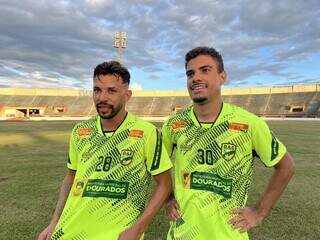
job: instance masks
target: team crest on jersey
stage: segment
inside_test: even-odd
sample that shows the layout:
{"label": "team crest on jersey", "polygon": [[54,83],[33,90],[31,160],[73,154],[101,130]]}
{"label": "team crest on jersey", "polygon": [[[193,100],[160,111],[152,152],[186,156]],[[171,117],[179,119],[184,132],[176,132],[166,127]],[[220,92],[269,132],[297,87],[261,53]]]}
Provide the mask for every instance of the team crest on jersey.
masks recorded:
{"label": "team crest on jersey", "polygon": [[235,145],[231,143],[223,143],[221,146],[221,154],[224,159],[229,161],[230,160],[235,156],[236,150],[236,145]]}
{"label": "team crest on jersey", "polygon": [[238,123],[234,122],[230,122],[229,125],[229,129],[233,131],[240,132],[238,131],[247,132],[247,131],[249,127],[249,125],[247,124]]}
{"label": "team crest on jersey", "polygon": [[81,138],[86,136],[90,134],[93,130],[93,128],[81,128],[83,129],[78,129],[78,134],[80,138],[81,136]]}
{"label": "team crest on jersey", "polygon": [[131,150],[125,149],[121,151],[121,156],[120,160],[121,164],[125,166],[129,165],[132,161],[134,152]]}
{"label": "team crest on jersey", "polygon": [[185,127],[186,125],[186,121],[182,120],[177,120],[179,121],[175,121],[174,124],[173,122],[171,126],[174,131],[176,131],[180,129]]}
{"label": "team crest on jersey", "polygon": [[129,137],[138,138],[142,138],[144,134],[144,131],[140,130],[134,130],[136,129],[132,130],[129,132]]}

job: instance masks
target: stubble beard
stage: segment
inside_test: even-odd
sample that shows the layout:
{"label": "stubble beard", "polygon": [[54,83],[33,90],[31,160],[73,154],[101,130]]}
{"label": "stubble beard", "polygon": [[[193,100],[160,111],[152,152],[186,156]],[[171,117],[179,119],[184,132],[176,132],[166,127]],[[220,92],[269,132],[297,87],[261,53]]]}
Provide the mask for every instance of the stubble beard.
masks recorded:
{"label": "stubble beard", "polygon": [[97,104],[96,107],[98,113],[100,117],[100,118],[105,119],[111,119],[117,115],[120,111],[122,107],[122,105],[119,105],[115,107],[113,105],[109,105],[111,109],[111,113],[110,113],[106,115],[101,112],[99,108],[99,104]]}
{"label": "stubble beard", "polygon": [[194,103],[198,104],[202,105],[200,104],[205,104],[207,102],[208,98],[206,97],[196,97],[192,99]]}

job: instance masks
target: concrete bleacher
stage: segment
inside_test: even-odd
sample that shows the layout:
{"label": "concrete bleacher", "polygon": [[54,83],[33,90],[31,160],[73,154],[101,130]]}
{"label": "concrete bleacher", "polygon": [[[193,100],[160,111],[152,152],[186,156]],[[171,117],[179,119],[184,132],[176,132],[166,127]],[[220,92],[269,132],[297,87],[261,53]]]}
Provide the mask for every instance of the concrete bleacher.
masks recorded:
{"label": "concrete bleacher", "polygon": [[92,108],[94,108],[91,96],[78,96],[73,103],[69,105],[69,109],[67,109],[69,115],[76,116],[87,116],[89,115]]}
{"label": "concrete bleacher", "polygon": [[280,93],[272,94],[270,98],[270,100],[264,112],[264,115],[295,115],[299,114],[296,112],[292,112],[292,111],[293,110],[289,108],[295,107],[302,108],[304,114],[312,114],[312,112],[306,107],[308,106],[310,101],[314,96],[316,93],[312,92],[308,92],[306,93]]}
{"label": "concrete bleacher", "polygon": [[[299,85],[279,87],[261,88],[231,88],[222,90],[222,96],[224,101],[243,107],[249,111],[261,116],[289,117],[293,116],[300,117],[320,117],[319,111],[320,105],[320,84],[315,84],[311,85]],[[5,116],[6,111],[16,108],[35,109],[40,109],[39,115],[44,116],[63,116],[72,117],[91,116],[97,114],[92,99],[92,91],[86,91],[62,89],[26,89],[0,88],[0,116]],[[132,112],[139,116],[143,116],[147,117],[154,116],[164,117],[169,115],[178,109],[184,108],[192,104],[187,91],[134,91],[132,96],[127,105],[127,110]]]}
{"label": "concrete bleacher", "polygon": [[17,106],[18,107],[30,107],[34,96],[27,96],[11,95],[13,96],[8,96],[5,102],[5,106],[13,107]]}
{"label": "concrete bleacher", "polygon": [[131,97],[131,98],[128,103],[127,108],[127,110],[135,113],[140,116],[146,116],[150,115],[150,113],[152,105],[152,99],[153,98],[145,96],[147,97],[142,96],[144,97]]}
{"label": "concrete bleacher", "polygon": [[271,95],[267,94],[252,94],[248,95],[224,95],[223,98],[224,101],[245,108],[245,109],[258,115],[264,115],[265,111],[267,105]]}

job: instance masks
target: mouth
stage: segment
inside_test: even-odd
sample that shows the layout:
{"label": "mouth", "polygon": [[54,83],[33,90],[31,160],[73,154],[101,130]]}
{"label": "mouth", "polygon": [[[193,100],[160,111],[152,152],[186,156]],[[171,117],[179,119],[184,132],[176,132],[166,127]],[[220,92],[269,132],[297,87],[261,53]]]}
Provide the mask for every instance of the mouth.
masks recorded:
{"label": "mouth", "polygon": [[113,108],[113,105],[104,103],[99,103],[98,105],[97,103],[97,108],[100,108],[98,109],[103,108]]}
{"label": "mouth", "polygon": [[97,110],[102,113],[105,114],[105,113],[113,110],[113,105],[103,103],[101,104],[97,104]]}
{"label": "mouth", "polygon": [[199,91],[205,89],[206,89],[207,85],[206,87],[206,84],[200,83],[202,84],[194,84],[191,86],[191,90],[194,91]]}

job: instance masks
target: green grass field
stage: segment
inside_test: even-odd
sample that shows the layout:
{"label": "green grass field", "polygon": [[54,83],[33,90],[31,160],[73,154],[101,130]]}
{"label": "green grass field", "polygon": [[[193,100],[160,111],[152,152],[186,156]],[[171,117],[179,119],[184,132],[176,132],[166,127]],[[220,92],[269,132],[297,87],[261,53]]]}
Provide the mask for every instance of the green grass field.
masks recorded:
{"label": "green grass field", "polygon": [[[49,222],[57,200],[59,187],[66,171],[66,164],[69,134],[75,122],[69,121],[42,121],[38,122],[0,122],[0,239],[6,240],[35,239],[37,235]],[[291,240],[300,239],[313,240],[320,239],[320,229],[319,225],[320,213],[320,193],[319,189],[320,179],[320,121],[269,121],[269,125],[280,139],[286,144],[288,149],[294,157],[296,165],[296,174],[282,197],[267,219],[259,226],[249,232],[251,239],[262,240]],[[263,190],[267,180],[273,169],[267,169],[257,160],[255,166],[255,172],[248,204],[252,204],[256,201]],[[163,239],[167,232],[168,222],[162,211],[154,221],[146,234],[146,239]]]}

